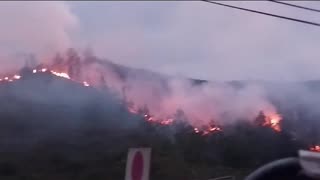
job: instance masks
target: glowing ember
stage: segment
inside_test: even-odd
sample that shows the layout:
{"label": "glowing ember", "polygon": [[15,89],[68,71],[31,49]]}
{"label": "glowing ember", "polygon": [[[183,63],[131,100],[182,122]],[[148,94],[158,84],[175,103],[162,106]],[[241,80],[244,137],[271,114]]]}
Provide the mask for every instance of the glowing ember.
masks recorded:
{"label": "glowing ember", "polygon": [[[56,76],[72,80],[71,78],[67,73],[63,72],[57,72],[53,70],[50,70],[50,73]],[[43,68],[38,71],[37,69],[35,69],[32,71],[33,73],[42,72],[47,72],[48,70],[47,68]],[[90,86],[88,82],[84,81],[82,82],[78,82],[87,87]],[[15,79],[19,79],[22,77],[18,76],[15,76]]]}
{"label": "glowing ember", "polygon": [[66,73],[58,73],[60,72],[51,71],[52,74],[57,76],[62,77],[67,79],[71,79],[70,76]]}
{"label": "glowing ember", "polygon": [[[155,117],[147,113],[140,112],[131,106],[127,104],[127,108],[129,112],[134,114],[141,115],[144,119],[146,121],[150,123],[154,123],[165,126],[170,125],[177,119],[172,118],[168,118],[164,119],[160,118],[158,119]],[[215,132],[219,132],[222,131],[221,127],[216,126],[212,124],[208,125],[207,125],[200,128],[198,127],[194,127],[193,129],[194,133],[199,134],[204,136],[205,135],[211,134]]]}
{"label": "glowing ember", "polygon": [[144,114],[144,118],[145,120],[150,122],[154,120],[153,119],[150,115],[146,114]]}
{"label": "glowing ember", "polygon": [[85,81],[84,80],[83,85],[89,87],[87,86],[91,86]]}
{"label": "glowing ember", "polygon": [[13,78],[18,80],[19,79],[22,77],[19,75],[14,75],[14,77]]}
{"label": "glowing ember", "polygon": [[197,133],[199,133],[200,132],[198,128],[194,128],[194,132]]}
{"label": "glowing ember", "polygon": [[263,126],[268,126],[274,130],[278,132],[282,131],[281,130],[280,124],[281,118],[281,116],[280,115],[275,113],[275,114],[266,115],[265,122],[264,121]]}
{"label": "glowing ember", "polygon": [[320,145],[316,145],[311,147],[308,149],[311,151],[317,152],[320,152]]}
{"label": "glowing ember", "polygon": [[223,130],[219,127],[217,126],[208,126],[210,127],[206,126],[208,127],[195,128],[193,129],[196,134],[200,134],[204,136],[207,135],[211,134],[215,132],[219,132]]}
{"label": "glowing ember", "polygon": [[212,132],[213,131],[219,131],[223,130],[219,127],[212,127],[208,130]]}
{"label": "glowing ember", "polygon": [[163,125],[169,125],[173,123],[173,119],[168,119],[166,120],[160,121],[160,124]]}
{"label": "glowing ember", "polygon": [[3,77],[5,78],[0,78],[0,82],[4,81],[13,82],[15,80],[17,80],[21,78],[21,76],[19,75],[15,75],[10,77],[9,76]]}

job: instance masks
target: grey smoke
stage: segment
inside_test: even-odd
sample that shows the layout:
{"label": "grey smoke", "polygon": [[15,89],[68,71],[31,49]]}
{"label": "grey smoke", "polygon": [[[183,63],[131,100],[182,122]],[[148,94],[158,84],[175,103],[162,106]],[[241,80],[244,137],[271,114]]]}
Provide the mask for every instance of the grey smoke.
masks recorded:
{"label": "grey smoke", "polygon": [[[99,57],[106,57],[117,63],[132,67],[144,68],[171,75],[221,81],[239,79],[251,80],[262,79],[277,81],[296,81],[308,79],[314,79],[318,77],[317,62],[319,56],[316,48],[318,44],[317,36],[318,30],[297,24],[268,17],[259,16],[209,5],[202,2],[157,2],[156,4],[148,2],[74,2],[69,3],[59,2],[4,2],[2,7],[5,14],[0,20],[4,28],[0,30],[1,47],[0,54],[5,57],[2,63],[15,64],[10,58],[11,54],[33,52],[39,57],[40,61],[47,61],[51,54],[71,46],[81,49],[89,45]],[[155,80],[132,76],[124,83],[112,69],[94,64],[83,69],[83,77],[90,80],[100,78],[100,72],[104,74],[108,86],[112,86],[121,95],[123,86],[131,87],[126,91],[128,98],[132,99],[139,106],[148,105],[151,112],[162,117],[172,114],[179,108],[184,109],[195,119],[203,119],[204,114],[217,120],[221,119],[252,118],[261,110],[276,111],[273,103],[268,100],[265,87],[253,84],[237,91],[226,83],[219,86],[207,85],[195,87],[181,78],[170,80],[168,87],[169,93],[161,96],[162,87]],[[242,6],[247,6],[257,9],[317,20],[312,14],[278,6],[269,2],[227,2]]]}
{"label": "grey smoke", "polygon": [[[226,80],[266,80],[289,81],[317,79],[320,75],[317,69],[319,54],[317,50],[320,41],[318,37],[318,28],[288,21],[243,12],[216,6],[201,2],[61,2],[1,2],[1,10],[3,14],[0,19],[0,52],[2,62],[12,66],[16,61],[11,61],[13,53],[33,53],[46,57],[54,51],[61,50],[71,46],[79,48],[91,47],[99,57],[107,57],[115,62],[132,67],[144,68],[167,74],[196,78],[221,81]],[[284,6],[269,2],[231,2],[226,3],[312,21],[320,21],[314,13]],[[313,7],[320,7],[318,2],[294,2],[303,5]]]}
{"label": "grey smoke", "polygon": [[[170,2],[85,2],[69,3],[82,24],[81,37],[83,44],[92,46],[98,56],[108,58],[118,63],[133,67],[144,68],[163,73],[203,79],[223,81],[224,80],[257,80],[290,81],[317,79],[320,75],[317,69],[319,54],[317,48],[320,44],[318,28],[276,18],[268,17],[221,7],[198,1],[192,2],[188,1],[180,2]],[[312,21],[320,22],[316,13],[301,10],[284,6],[270,2],[242,2],[230,1],[225,3]],[[293,2],[301,5],[319,8],[320,4],[316,2]]]}
{"label": "grey smoke", "polygon": [[70,33],[77,27],[78,21],[77,17],[72,13],[66,3],[62,2],[35,2],[15,1],[13,2],[0,2],[0,9],[1,14],[0,19],[0,45],[1,71],[8,71],[20,66],[24,63],[24,54],[28,54],[32,53],[39,57],[39,59],[43,60],[53,55],[57,51],[63,50],[72,46],[72,40]]}

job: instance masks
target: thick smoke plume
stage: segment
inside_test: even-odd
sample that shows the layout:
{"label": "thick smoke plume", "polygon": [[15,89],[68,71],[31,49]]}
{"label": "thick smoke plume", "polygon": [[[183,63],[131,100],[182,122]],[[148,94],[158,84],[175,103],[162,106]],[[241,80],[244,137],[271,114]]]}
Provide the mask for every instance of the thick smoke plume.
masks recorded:
{"label": "thick smoke plume", "polygon": [[56,52],[72,46],[72,41],[69,32],[77,26],[77,18],[71,12],[68,6],[63,2],[25,2],[11,1],[9,2],[0,2],[0,9],[1,14],[0,19],[0,61],[1,65],[0,70],[1,72],[10,70],[22,65],[27,55],[32,52],[36,54],[40,59],[44,60],[52,55]]}
{"label": "thick smoke plume", "polygon": [[[268,89],[260,84],[254,83],[246,83],[241,87],[236,87],[229,83],[215,83],[213,82],[196,85],[192,80],[181,78],[167,76],[141,70],[130,69],[125,67],[114,64],[109,61],[96,58],[92,54],[80,55],[75,52],[70,51],[66,54],[58,55],[52,59],[53,54],[58,51],[61,52],[67,48],[74,45],[69,32],[75,28],[78,24],[77,18],[70,10],[66,4],[62,2],[3,2],[0,8],[1,12],[5,14],[0,20],[0,24],[3,28],[0,31],[0,44],[2,44],[0,49],[1,63],[1,72],[14,72],[10,70],[18,64],[21,67],[24,63],[26,53],[35,52],[37,60],[48,68],[57,72],[66,73],[74,80],[82,82],[84,81],[98,88],[112,90],[116,94],[125,102],[127,106],[135,111],[145,111],[157,119],[173,119],[177,116],[177,112],[182,111],[189,123],[195,126],[200,126],[208,123],[212,121],[219,124],[226,124],[231,123],[237,120],[253,120],[262,110],[267,116],[277,114],[278,109],[274,105],[267,96],[270,89],[274,92],[272,87]],[[179,8],[187,8],[186,12],[192,6],[186,5]],[[202,4],[197,4],[196,8],[202,8]],[[109,41],[111,44],[116,42]]]}

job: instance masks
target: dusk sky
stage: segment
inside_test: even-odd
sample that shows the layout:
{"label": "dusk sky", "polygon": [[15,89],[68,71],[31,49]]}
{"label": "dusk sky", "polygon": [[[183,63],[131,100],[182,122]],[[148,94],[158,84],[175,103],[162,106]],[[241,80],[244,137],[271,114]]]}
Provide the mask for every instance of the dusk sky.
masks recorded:
{"label": "dusk sky", "polygon": [[[218,6],[204,2],[189,1],[179,2],[171,2],[167,1],[153,2],[142,1],[138,2],[120,1],[122,2],[0,2],[0,56],[7,60],[6,64],[12,64],[12,54],[31,52],[44,54],[69,47],[83,48],[90,47],[99,57],[109,59],[114,62],[133,67],[148,69],[159,72],[174,75],[213,80],[255,80],[259,79],[280,81],[285,80],[293,80],[320,79],[320,73],[318,69],[320,64],[320,28],[318,27]],[[320,23],[320,13],[312,12],[294,8],[270,2],[235,2],[229,1],[223,3],[306,20]],[[320,9],[320,2],[301,2],[292,2],[292,3]]]}

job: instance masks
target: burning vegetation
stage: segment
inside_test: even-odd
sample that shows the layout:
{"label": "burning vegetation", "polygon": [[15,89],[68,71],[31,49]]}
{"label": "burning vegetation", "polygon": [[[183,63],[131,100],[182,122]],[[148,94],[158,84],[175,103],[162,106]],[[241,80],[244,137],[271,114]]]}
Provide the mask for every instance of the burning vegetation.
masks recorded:
{"label": "burning vegetation", "polygon": [[[203,171],[206,167],[210,173],[213,166],[235,168],[229,171],[227,175],[235,173],[243,167],[255,169],[259,165],[286,156],[291,156],[299,149],[307,149],[320,152],[320,147],[314,139],[310,140],[311,134],[302,139],[294,134],[296,130],[287,125],[287,119],[300,120],[272,104],[260,91],[234,90],[230,88],[212,88],[206,85],[183,86],[170,86],[167,78],[159,78],[153,74],[138,75],[129,70],[105,61],[100,60],[92,56],[81,56],[70,50],[65,56],[58,55],[49,63],[24,67],[20,72],[4,74],[0,79],[0,86],[5,87],[0,95],[4,100],[0,111],[2,132],[1,137],[13,137],[10,139],[0,138],[2,144],[8,143],[8,147],[18,147],[17,138],[23,144],[27,142],[24,138],[33,137],[25,134],[27,127],[31,126],[30,134],[37,134],[32,148],[18,155],[21,159],[9,163],[20,162],[14,165],[21,169],[21,173],[38,172],[43,166],[63,172],[58,167],[70,168],[70,172],[90,172],[101,168],[105,174],[101,175],[105,179],[114,179],[122,178],[125,154],[128,147],[135,146],[151,146],[155,151],[153,162],[155,167],[154,172],[162,171],[163,176],[158,174],[151,176],[160,179],[179,179],[206,179],[217,176]],[[59,91],[63,97],[59,101],[75,94],[76,89],[99,94],[90,101],[85,100],[85,104],[59,102],[55,105],[42,103],[30,105],[24,98],[18,101],[16,97],[2,93],[21,82],[25,86],[39,77],[49,77],[44,80],[50,79],[77,87],[69,92]],[[8,154],[2,149],[0,157],[16,158],[11,156],[11,149],[7,149]],[[107,104],[112,100],[101,98],[107,94],[117,98],[115,102]],[[34,86],[27,94],[36,90],[35,95],[43,89]],[[17,111],[10,109],[15,100],[18,105]],[[26,157],[35,159],[34,164],[26,166],[30,163]],[[0,166],[8,166],[4,160],[0,160]],[[45,157],[49,157],[47,161],[49,165],[43,165]],[[187,174],[189,168],[193,168],[194,172]],[[128,126],[138,126],[128,131]],[[40,177],[48,177],[43,174],[35,174]],[[114,106],[121,106],[118,112]],[[71,126],[73,119],[78,122]],[[106,167],[105,162],[110,163],[110,167]],[[22,116],[17,115],[19,111],[23,112]],[[298,130],[304,130],[297,124]],[[298,114],[303,120],[308,119]],[[88,94],[80,94],[81,98]],[[45,156],[42,152],[49,152]],[[34,118],[39,120],[36,124]],[[48,91],[48,95],[54,91]],[[59,96],[55,94],[53,99]],[[24,171],[24,167],[30,167]],[[51,83],[56,85],[61,83]],[[16,128],[14,124],[19,124]]]}
{"label": "burning vegetation", "polygon": [[[91,86],[90,80],[93,83],[92,87],[97,88],[101,88],[101,83],[104,83],[104,85],[110,85],[107,83],[111,81],[106,79],[105,75],[98,74],[101,76],[95,79],[91,77],[84,77],[82,71],[87,73],[92,74],[92,72],[83,69],[84,66],[89,66],[93,64],[98,64],[101,66],[102,62],[94,58],[82,60],[74,50],[69,50],[66,57],[67,61],[62,57],[58,55],[54,58],[53,62],[48,64],[42,64],[35,67],[30,67],[33,74],[45,73],[49,73],[52,75],[70,80],[71,81],[81,84],[86,87]],[[175,121],[179,120],[174,114],[169,112],[165,112],[166,118],[160,117],[149,112],[149,107],[147,107],[146,102],[135,102],[131,100],[127,103],[127,95],[123,93],[123,100],[129,112],[142,116],[147,122],[153,123],[157,123],[164,126],[171,125]],[[194,132],[202,135],[206,135],[217,132],[221,132],[223,130],[222,126],[212,122],[213,121],[202,121],[205,119],[192,119],[192,117],[185,117],[193,123],[190,124],[194,126]],[[266,115],[263,121],[262,126],[266,126],[271,128],[278,132],[282,131],[281,130],[280,123],[282,117],[275,112],[271,112]],[[23,78],[23,75],[17,73],[5,76],[0,78],[0,82],[13,82],[22,78]],[[126,88],[126,83],[121,82],[122,80],[118,78],[116,83],[122,85],[121,89]],[[210,114],[206,115],[201,115],[206,119],[211,119]],[[142,105],[146,106],[143,111],[141,108]],[[189,111],[182,109],[187,115]],[[111,90],[119,91],[118,87]],[[105,71],[101,71],[98,73],[105,73]],[[158,110],[163,111],[163,108]],[[111,85],[115,83],[112,82]]]}
{"label": "burning vegetation", "polygon": [[[107,87],[121,96],[123,103],[129,112],[135,115],[139,115],[141,117],[147,122],[164,126],[169,126],[179,121],[187,121],[193,128],[193,132],[202,136],[223,132],[223,121],[220,116],[220,121],[208,120],[216,117],[210,117],[210,113],[199,116],[194,116],[195,118],[188,111],[189,110],[194,111],[194,109],[181,109],[186,117],[181,118],[174,113],[180,110],[180,106],[173,106],[178,109],[171,109],[174,111],[165,112],[160,115],[155,112],[156,111],[150,112],[151,107],[148,107],[148,103],[139,100],[135,102],[142,95],[138,93],[136,94],[129,92],[127,95],[125,89],[130,89],[130,85],[126,76],[130,76],[125,72],[121,72],[121,70],[109,69],[102,68],[106,63],[90,55],[86,57],[81,57],[72,49],[67,52],[65,57],[58,55],[55,57],[51,63],[37,65],[32,67],[25,67],[33,74],[38,74],[45,73],[72,81],[82,85],[82,86],[100,89]],[[260,126],[268,127],[279,133],[282,131],[281,124],[282,116],[275,110],[270,111],[270,108],[266,109],[259,109],[261,113],[255,112],[255,118],[250,121],[255,122]],[[12,83],[22,79],[29,74],[13,73],[13,74],[0,77],[0,82],[5,83]],[[320,151],[319,145],[318,147],[317,145],[309,148],[313,151]],[[168,107],[164,106],[157,106],[162,113]],[[113,64],[108,64],[109,68],[115,65]],[[153,100],[152,104],[157,104],[157,102]],[[271,109],[276,109],[273,105]],[[158,95],[153,95],[153,98]],[[207,103],[207,100],[202,102]],[[146,91],[139,88],[144,92]],[[150,91],[146,94],[149,95]],[[199,109],[200,112],[203,109]],[[212,109],[213,112],[216,109]]]}

